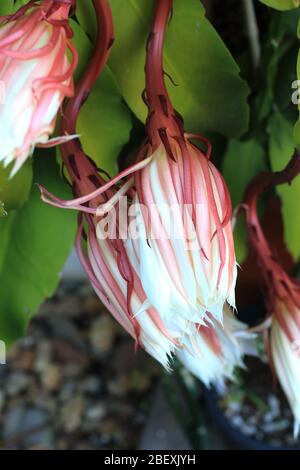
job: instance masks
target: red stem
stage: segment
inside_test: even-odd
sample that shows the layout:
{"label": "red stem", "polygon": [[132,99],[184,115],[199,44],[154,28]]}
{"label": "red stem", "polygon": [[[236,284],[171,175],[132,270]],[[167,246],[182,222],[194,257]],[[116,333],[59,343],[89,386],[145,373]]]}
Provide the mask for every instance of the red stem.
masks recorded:
{"label": "red stem", "polygon": [[174,120],[175,113],[168,94],[165,84],[163,66],[163,52],[166,29],[173,5],[173,0],[157,0],[152,27],[147,43],[147,50],[145,72],[146,70],[146,100],[149,110],[147,126],[147,130],[154,146],[160,145],[162,138],[161,129],[167,130],[177,136],[180,132],[175,118]]}
{"label": "red stem", "polygon": [[[76,126],[80,110],[88,97],[91,90],[95,84],[105,65],[108,59],[113,42],[114,36],[113,22],[112,15],[108,0],[92,0],[97,19],[97,36],[93,54],[88,67],[78,84],[73,98],[69,100],[64,111],[64,115],[62,119],[61,128],[62,135],[69,134],[69,135],[76,134]],[[101,183],[101,178],[99,177],[94,163],[88,159],[82,151],[79,139],[75,139],[61,145],[63,160],[73,182],[75,193],[82,195],[94,191],[97,179]]]}
{"label": "red stem", "polygon": [[257,201],[259,197],[267,188],[286,183],[291,183],[294,178],[300,173],[300,154],[296,151],[285,169],[280,172],[267,172],[259,174],[249,185],[246,191],[244,202],[246,206],[246,221],[248,229],[249,239],[250,243],[255,251],[257,256],[257,260],[261,268],[264,279],[268,288],[268,301],[270,310],[274,310],[274,295],[280,296],[280,292],[282,288],[287,289],[289,284],[294,283],[276,260],[268,243],[263,232],[257,213]]}
{"label": "red stem", "polygon": [[254,227],[258,235],[256,237],[261,245],[267,250],[271,252],[267,241],[263,233],[263,231],[257,215],[257,201],[259,197],[267,188],[287,183],[291,183],[296,176],[300,173],[300,154],[296,151],[287,165],[281,172],[265,172],[258,175],[249,185],[246,191],[245,198],[244,200],[247,207],[247,216],[246,216],[248,228],[250,233],[253,232]]}

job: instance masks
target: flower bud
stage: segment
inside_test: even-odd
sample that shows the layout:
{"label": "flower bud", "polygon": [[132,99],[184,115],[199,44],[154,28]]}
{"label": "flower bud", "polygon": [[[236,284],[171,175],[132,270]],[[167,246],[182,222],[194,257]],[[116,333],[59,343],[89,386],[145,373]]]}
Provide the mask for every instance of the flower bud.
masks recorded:
{"label": "flower bud", "polygon": [[272,316],[272,323],[270,335],[270,348],[272,364],[275,370],[278,379],[284,391],[294,415],[294,438],[298,436],[300,428],[300,310],[294,311],[294,318],[285,310],[285,306],[282,304],[282,315],[279,322],[276,316]]}
{"label": "flower bud", "polygon": [[126,246],[129,257],[135,260],[134,265],[149,300],[161,314],[166,316],[181,315],[189,321],[202,324],[208,319],[208,313],[217,320],[222,321],[223,307],[226,301],[235,308],[235,296],[234,292],[237,272],[230,218],[231,208],[229,194],[222,177],[216,168],[202,151],[184,139],[180,146],[175,139],[170,138],[170,146],[174,159],[170,158],[162,144],[152,155],[151,161],[135,175],[136,194],[129,212],[134,219],[129,226],[129,234]]}
{"label": "flower bud", "polygon": [[[33,6],[32,2],[21,8],[16,14],[6,18],[5,22],[0,29],[0,79],[3,92],[2,102],[0,106],[0,118],[1,122],[0,135],[1,142],[0,159],[6,165],[14,162],[12,173],[13,176],[32,152],[37,144],[46,145],[50,136],[54,130],[57,113],[65,96],[71,96],[73,92],[73,80],[72,75],[77,63],[77,54],[70,42],[71,33],[67,21],[70,8],[72,1],[66,2],[55,2],[47,0],[40,4]],[[68,56],[68,48],[71,52],[71,60]]]}

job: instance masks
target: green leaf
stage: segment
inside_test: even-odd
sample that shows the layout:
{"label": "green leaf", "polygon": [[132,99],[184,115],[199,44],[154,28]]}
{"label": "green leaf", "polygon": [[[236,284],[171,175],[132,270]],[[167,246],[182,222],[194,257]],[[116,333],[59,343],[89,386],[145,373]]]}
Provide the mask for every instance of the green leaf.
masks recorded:
{"label": "green leaf", "polygon": [[[217,131],[227,136],[238,136],[248,129],[248,107],[247,103],[248,87],[240,77],[238,67],[222,40],[205,16],[204,8],[198,0],[175,0],[172,19],[167,31],[164,61],[165,71],[171,75],[177,87],[167,79],[167,84],[175,107],[184,116],[187,131]],[[141,94],[145,83],[144,71],[146,38],[149,34],[154,3],[147,0],[111,0],[116,32],[114,45],[109,63],[118,81],[122,93],[129,106],[139,119],[144,121],[146,116],[146,108],[141,98]]]}
{"label": "green leaf", "polygon": [[124,144],[128,142],[132,124],[130,112],[123,101],[115,79],[110,69],[106,67],[83,107],[80,113],[78,123],[77,130],[80,135],[84,150],[96,163],[102,169],[113,175],[118,171],[117,160],[120,151]]}
{"label": "green leaf", "polygon": [[[22,208],[11,213],[6,217],[0,219],[0,281],[1,285],[0,308],[0,339],[5,341],[8,345],[24,334],[29,320],[40,304],[45,298],[51,296],[57,286],[60,272],[73,244],[76,225],[76,212],[54,208],[41,202],[38,188],[34,186],[28,201]],[[64,198],[70,197],[70,193],[60,179],[58,169],[53,155],[46,155],[47,152],[41,152],[41,156],[35,159],[35,165],[34,180],[43,184],[50,190],[57,195]]]}
{"label": "green leaf", "polygon": [[[229,144],[224,157],[222,173],[228,185],[231,196],[233,207],[237,206],[238,204],[242,203],[245,191],[247,186],[254,176],[266,169],[266,165],[264,155],[264,150],[258,141],[254,140],[243,141],[232,140]],[[247,233],[244,221],[240,218],[234,230],[235,249],[238,262],[242,264],[247,254]]]}
{"label": "green leaf", "polygon": [[90,2],[84,1],[78,1],[76,7],[76,16],[78,21],[84,30],[90,37],[94,39],[96,34],[97,26],[97,24],[95,12],[91,0]]}
{"label": "green leaf", "polygon": [[[291,53],[292,48],[296,43],[295,37],[297,24],[297,15],[293,12],[287,12],[283,13],[277,12],[272,12],[268,36],[264,42],[260,75],[261,77],[258,87],[258,93],[255,99],[255,106],[253,112],[253,116],[255,120],[256,128],[258,123],[268,117],[273,111],[274,105],[278,96],[277,90],[280,89],[280,92],[288,96],[288,104],[290,104],[291,98],[291,85],[292,81],[289,80],[289,76],[290,68],[283,62],[287,54]],[[280,82],[276,89],[276,83],[280,78],[280,73],[284,73],[284,77]],[[295,68],[295,64],[292,66]]]}
{"label": "green leaf", "polygon": [[14,209],[21,207],[28,199],[32,183],[32,163],[29,159],[21,168],[15,176],[11,180],[10,175],[12,168],[13,164],[5,168],[0,163],[0,200],[4,205],[5,210],[9,212]]}
{"label": "green leaf", "polygon": [[73,31],[74,35],[72,39],[72,42],[76,49],[78,54],[78,64],[74,74],[75,82],[79,79],[85,70],[89,59],[92,53],[92,45],[89,39],[80,25],[75,21],[71,19],[70,24]]}
{"label": "green leaf", "polygon": [[[298,106],[299,112],[300,110],[300,98],[299,100],[300,87],[299,83],[300,77],[300,49],[298,53],[297,64],[297,78],[298,80],[296,94],[296,98]],[[300,117],[299,117],[294,128],[294,143],[298,150],[300,150]],[[300,20],[299,21],[297,34],[299,40],[300,37]]]}
{"label": "green leaf", "polygon": [[241,203],[243,200],[245,190],[249,182],[260,172],[265,170],[266,166],[263,148],[259,142],[255,140],[241,141],[233,140],[230,141],[224,157],[222,172],[229,188],[232,200],[233,207]]}
{"label": "green leaf", "polygon": [[2,16],[7,15],[12,13],[14,8],[14,0],[1,0],[0,9],[0,16]]}
{"label": "green leaf", "polygon": [[266,5],[276,9],[279,10],[288,10],[293,9],[299,7],[300,3],[300,0],[259,0]]}
{"label": "green leaf", "polygon": [[[280,185],[275,188],[282,201],[282,211],[284,226],[285,241],[289,250],[296,260],[300,255],[299,217],[300,183],[300,176],[296,176],[291,185]],[[269,144],[270,150],[270,158],[273,171],[278,171],[283,169],[292,157],[294,151],[293,132],[293,127],[285,118],[281,113],[277,112],[271,117],[269,125],[270,135],[270,140]]]}

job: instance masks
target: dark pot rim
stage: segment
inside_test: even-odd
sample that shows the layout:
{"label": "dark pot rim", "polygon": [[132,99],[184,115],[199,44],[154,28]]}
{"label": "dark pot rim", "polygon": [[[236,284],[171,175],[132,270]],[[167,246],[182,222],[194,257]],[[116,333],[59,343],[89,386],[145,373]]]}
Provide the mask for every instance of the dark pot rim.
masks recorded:
{"label": "dark pot rim", "polygon": [[223,432],[227,438],[233,445],[239,449],[246,450],[288,450],[299,451],[300,449],[299,447],[287,446],[282,447],[278,446],[273,446],[264,442],[248,436],[244,434],[231,424],[231,423],[220,408],[217,403],[215,390],[212,388],[210,389],[202,385],[202,391],[209,413],[217,425]]}

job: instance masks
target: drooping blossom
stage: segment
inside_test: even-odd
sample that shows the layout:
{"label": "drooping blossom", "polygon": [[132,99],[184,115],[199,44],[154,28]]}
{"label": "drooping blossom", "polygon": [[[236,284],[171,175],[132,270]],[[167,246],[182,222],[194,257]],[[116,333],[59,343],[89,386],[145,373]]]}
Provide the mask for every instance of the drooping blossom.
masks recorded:
{"label": "drooping blossom", "polygon": [[182,346],[178,351],[177,356],[187,369],[202,381],[209,388],[212,384],[221,392],[225,391],[226,380],[234,380],[234,372],[237,367],[245,368],[243,359],[245,355],[257,355],[256,340],[256,335],[247,331],[247,326],[243,323],[237,320],[234,314],[227,305],[224,309],[224,319],[223,326],[213,318],[212,325],[207,327],[203,325],[194,325],[195,333],[185,338]]}
{"label": "drooping blossom", "polygon": [[[208,145],[207,153],[201,151],[189,141],[190,136],[185,134],[178,116],[172,108],[163,84],[165,98],[160,96],[158,107],[156,96],[160,89],[154,91],[149,79],[150,72],[155,84],[157,75],[163,81],[161,62],[162,44],[157,44],[158,62],[153,63],[153,52],[148,42],[147,59],[147,86],[145,99],[149,106],[149,116],[147,126],[148,137],[139,152],[135,163],[114,178],[107,181],[91,161],[85,156],[78,139],[62,144],[63,161],[71,179],[76,200],[62,201],[41,187],[43,200],[55,206],[74,209],[81,212],[77,242],[77,250],[82,263],[100,299],[117,320],[135,340],[142,347],[167,368],[171,355],[176,355],[182,348],[189,350],[190,343],[196,344],[198,339],[213,335],[213,328],[217,327],[221,351],[216,363],[230,364],[224,370],[239,364],[240,351],[233,357],[233,328],[222,329],[221,325],[223,306],[228,302],[234,306],[234,290],[236,267],[230,222],[231,207],[227,189],[221,175],[210,161],[210,146],[206,139],[196,136]],[[102,20],[93,58],[89,68],[79,85],[74,98],[69,101],[64,113],[63,130],[69,134],[76,133],[76,122],[81,103],[90,90],[106,60],[112,36],[110,19],[99,11]],[[169,15],[171,2],[158,0],[152,37],[163,35]],[[132,217],[134,224],[129,224],[127,238],[120,237],[121,222],[118,215],[122,196],[127,196],[125,211],[127,223]],[[168,211],[175,202],[177,238],[168,233],[164,218],[165,205]],[[114,235],[109,237],[104,231],[105,223],[113,213]],[[219,369],[208,378],[203,374],[201,378],[207,382],[216,381]],[[208,347],[206,362],[208,368],[211,357],[211,351]],[[145,213],[153,211],[149,226]],[[230,346],[223,350],[228,333]],[[193,358],[198,353],[197,348],[191,352]],[[138,237],[133,236],[134,226],[137,230]],[[107,2],[102,2],[102,6],[106,10]],[[161,21],[160,32],[155,32]],[[190,240],[194,246],[189,246]]]}
{"label": "drooping blossom", "polygon": [[[0,106],[0,138],[1,142],[0,159],[6,166],[13,162],[12,176],[17,172],[24,162],[32,153],[36,145],[47,144],[50,136],[54,131],[57,114],[64,98],[73,94],[73,72],[77,63],[77,54],[70,41],[72,32],[68,24],[68,15],[74,0],[61,1],[45,0],[41,2],[31,1],[12,15],[2,18],[2,24],[0,28],[0,78],[2,90],[2,102]],[[54,144],[60,141],[56,138]],[[70,58],[67,51],[71,51]]]}
{"label": "drooping blossom", "polygon": [[[163,51],[164,33],[169,17],[172,0],[157,3],[155,19],[147,44],[146,77],[146,88],[143,96],[149,111],[146,125],[147,139],[138,153],[136,162],[148,158],[149,163],[134,174],[133,181],[136,192],[130,212],[135,216],[140,230],[145,234],[137,239],[129,235],[126,247],[130,257],[136,257],[135,267],[148,298],[161,314],[170,316],[179,315],[193,322],[201,323],[209,319],[207,312],[221,322],[223,307],[226,302],[235,307],[236,262],[231,225],[231,203],[227,187],[220,173],[210,160],[211,154],[211,145],[207,139],[198,135],[190,135],[184,132],[182,119],[174,109],[165,86],[162,55]],[[197,140],[206,147],[205,152],[195,145],[192,140]]]}
{"label": "drooping blossom", "polygon": [[289,164],[282,172],[274,173],[265,173],[259,176],[250,184],[245,197],[246,217],[250,242],[254,250],[266,287],[265,292],[268,318],[265,323],[271,330],[265,332],[266,347],[271,367],[277,377],[293,411],[295,421],[294,428],[294,436],[298,437],[300,426],[300,298],[300,283],[288,275],[275,257],[265,237],[257,215],[257,199],[262,192],[270,186],[290,182],[300,171],[300,157],[296,152]]}

